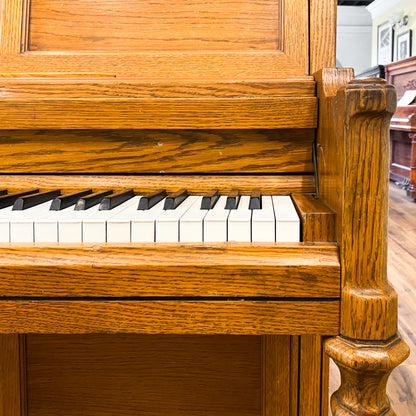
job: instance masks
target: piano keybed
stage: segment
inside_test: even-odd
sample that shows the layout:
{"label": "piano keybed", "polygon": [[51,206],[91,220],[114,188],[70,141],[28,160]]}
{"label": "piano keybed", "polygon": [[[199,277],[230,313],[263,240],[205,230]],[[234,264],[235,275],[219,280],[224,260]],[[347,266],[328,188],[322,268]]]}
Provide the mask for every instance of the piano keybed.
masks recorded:
{"label": "piano keybed", "polygon": [[222,242],[299,242],[301,238],[300,233],[300,220],[290,195],[264,195],[259,191],[254,191],[249,195],[241,195],[235,190],[221,196],[217,189],[200,195],[190,195],[185,191],[170,193],[160,190],[149,193],[135,193],[131,190],[105,191],[80,190],[67,194],[55,189],[40,193],[36,189],[12,193],[5,191],[0,197],[0,243],[119,243]]}

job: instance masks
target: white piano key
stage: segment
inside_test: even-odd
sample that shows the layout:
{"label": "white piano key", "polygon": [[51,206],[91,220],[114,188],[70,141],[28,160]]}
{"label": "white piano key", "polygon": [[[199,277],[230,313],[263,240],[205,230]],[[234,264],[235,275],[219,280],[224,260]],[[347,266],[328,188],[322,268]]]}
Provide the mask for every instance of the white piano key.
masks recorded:
{"label": "white piano key", "polygon": [[209,210],[206,215],[204,219],[204,233],[203,242],[227,242],[227,221],[230,211],[231,210],[225,209],[226,202],[227,200],[227,196],[220,196],[220,197],[213,209]]}
{"label": "white piano key", "polygon": [[290,196],[272,196],[276,220],[276,242],[300,242],[300,221],[297,213]]}
{"label": "white piano key", "polygon": [[148,210],[136,210],[133,214],[131,220],[131,242],[155,242],[156,226],[156,220],[164,211],[163,206],[164,208],[165,198]]}
{"label": "white piano key", "polygon": [[0,209],[0,242],[3,243],[9,243],[10,241],[10,219],[12,208],[12,206],[11,206]]}
{"label": "white piano key", "polygon": [[99,212],[99,204],[98,204],[86,210],[81,210],[77,211],[73,208],[65,214],[58,216],[58,237],[59,243],[83,243],[83,220],[89,217],[94,215]]}
{"label": "white piano key", "polygon": [[[111,210],[99,210],[93,215],[89,216],[83,220],[82,228],[83,242],[86,243],[105,243],[107,239],[107,220],[108,220],[130,206],[132,203],[131,199],[116,207]],[[139,202],[135,201],[136,205]]]}
{"label": "white piano key", "polygon": [[252,212],[249,208],[250,196],[241,196],[239,204],[236,210],[231,210],[228,219],[228,241],[247,242],[251,242],[251,220]]}
{"label": "white piano key", "polygon": [[201,210],[202,196],[198,196],[196,200],[193,204],[183,216],[180,220],[179,229],[179,242],[203,242],[203,221],[205,217],[209,210]]}
{"label": "white piano key", "polygon": [[34,221],[44,215],[45,211],[49,210],[50,204],[51,206],[51,200],[32,207],[25,210],[10,211],[10,242],[16,242],[20,243],[33,242],[35,241],[34,236]]}
{"label": "white piano key", "polygon": [[55,243],[59,242],[58,231],[58,220],[64,218],[68,218],[74,210],[74,206],[71,206],[65,209],[57,211],[50,211],[48,206],[48,210],[41,216],[34,221],[34,236],[35,242],[45,242]]}
{"label": "white piano key", "polygon": [[160,215],[156,220],[156,242],[179,242],[179,220],[186,212],[195,202],[198,197],[196,196],[188,196],[186,200],[181,203],[176,209],[172,210],[166,210],[160,214]]}
{"label": "white piano key", "polygon": [[107,220],[107,242],[116,243],[124,243],[131,242],[131,221],[135,216],[137,212],[145,212],[137,210],[141,196],[134,196],[129,202],[124,209],[117,213]]}
{"label": "white piano key", "polygon": [[262,208],[252,210],[252,242],[275,242],[275,217],[272,200],[272,196],[262,196]]}

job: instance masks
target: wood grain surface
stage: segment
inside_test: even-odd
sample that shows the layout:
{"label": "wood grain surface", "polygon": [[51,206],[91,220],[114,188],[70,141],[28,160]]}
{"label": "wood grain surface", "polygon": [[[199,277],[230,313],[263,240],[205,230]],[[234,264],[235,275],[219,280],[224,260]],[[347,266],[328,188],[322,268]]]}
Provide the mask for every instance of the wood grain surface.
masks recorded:
{"label": "wood grain surface", "polygon": [[2,334],[0,337],[0,392],[0,416],[26,416],[26,406],[27,402],[26,389],[26,374],[25,370],[26,354],[26,344],[24,335],[14,334]]}
{"label": "wood grain surface", "polygon": [[0,333],[76,334],[89,333],[128,333],[151,334],[229,334],[242,335],[317,334],[334,335],[339,332],[339,301],[253,301],[249,300],[199,301],[173,300],[148,301],[130,300],[119,301],[91,300],[0,300]]}
{"label": "wood grain surface", "polygon": [[291,336],[287,335],[281,336],[265,336],[261,337],[261,346],[262,350],[261,361],[261,381],[262,403],[260,416],[289,415],[290,409],[290,394],[292,389],[297,387],[291,384],[290,375],[293,370],[292,363]]}
{"label": "wood grain surface", "polygon": [[23,13],[24,11],[23,2],[12,0],[2,0],[0,4],[1,19],[0,26],[0,56],[15,55],[20,54],[21,50],[22,22]]}
{"label": "wood grain surface", "polygon": [[133,176],[125,175],[37,175],[1,175],[1,187],[14,191],[36,188],[44,190],[60,188],[63,192],[71,192],[90,187],[96,190],[108,189],[119,190],[132,188],[137,192],[147,192],[159,189],[165,189],[170,192],[186,188],[190,194],[198,194],[216,189],[225,194],[233,189],[239,189],[242,194],[250,194],[253,189],[259,189],[265,193],[272,194],[288,194],[292,192],[315,192],[314,175],[311,175],[194,175],[137,175]]}
{"label": "wood grain surface", "polygon": [[343,415],[354,414],[359,416],[378,415],[396,416],[396,415],[386,394],[386,384],[392,370],[404,361],[409,355],[409,346],[397,335],[388,340],[375,343],[371,346],[368,342],[362,343],[339,337],[329,339],[325,345],[326,352],[331,356],[340,369],[342,383],[338,390],[331,396],[331,407],[333,415]]}
{"label": "wood grain surface", "polygon": [[[278,51],[257,51],[252,53],[244,51],[227,51],[221,52],[209,51],[198,53],[191,51],[180,52],[138,53],[96,53],[80,52],[76,53],[50,52],[28,52],[20,55],[20,42],[19,53],[4,55],[0,63],[0,71],[7,73],[19,73],[22,77],[26,74],[59,73],[63,75],[70,73],[83,75],[98,74],[121,78],[132,78],[143,81],[150,82],[154,80],[190,81],[201,80],[226,80],[230,81],[287,79],[294,80],[314,80],[308,74],[307,68],[302,68],[297,65],[297,57],[292,57]],[[307,53],[293,49],[293,53],[297,52],[303,55],[303,59],[307,59]],[[11,39],[12,48],[17,47]]]}
{"label": "wood grain surface", "polygon": [[143,246],[133,245],[84,245],[62,246],[4,245],[0,247],[2,262],[0,269],[0,296],[63,297],[79,297],[184,296],[199,297],[203,296],[280,297],[301,297],[338,298],[340,291],[340,272],[337,247],[329,245],[305,246],[301,244],[288,245],[220,244],[216,245],[172,244],[168,245],[151,244]]}
{"label": "wood grain surface", "polygon": [[17,173],[130,173],[224,173],[228,172],[243,173],[265,172],[274,173],[313,173],[312,154],[312,145],[314,134],[312,129],[279,130],[151,130],[46,130],[28,131],[16,130],[0,132],[0,172]]}
{"label": "wood grain surface", "polygon": [[[143,414],[154,416],[164,414],[179,416],[193,415],[204,416],[212,415],[259,416],[261,411],[261,372],[263,356],[262,351],[262,337],[244,336],[196,336],[90,335],[28,335],[27,341],[28,404],[30,416],[111,416],[115,415],[128,416]],[[274,349],[266,359],[284,368],[289,364],[285,355],[278,355]],[[286,380],[279,375],[280,384],[273,388],[284,394],[290,388]],[[285,346],[290,337],[278,337],[279,344]]]}
{"label": "wood grain surface", "polygon": [[325,68],[336,68],[336,26],[337,4],[332,0],[309,0],[310,48],[310,74],[314,74]]}
{"label": "wood grain surface", "polygon": [[306,77],[298,79],[248,79],[242,80],[210,79],[186,80],[152,79],[144,82],[138,79],[121,79],[115,75],[94,73],[18,73],[2,72],[0,76],[0,97],[5,98],[12,97],[16,99],[63,98],[69,99],[92,98],[147,98],[230,98],[253,97],[314,97],[316,84],[312,77]]}
{"label": "wood grain surface", "polygon": [[346,90],[339,93],[337,97],[339,108],[345,105],[347,121],[349,128],[345,130],[345,171],[351,173],[344,176],[344,210],[342,214],[343,229],[349,231],[343,233],[341,243],[341,263],[343,284],[342,334],[352,339],[372,340],[386,340],[394,336],[397,330],[397,296],[387,281],[387,233],[389,142],[388,136],[390,119],[396,109],[396,95],[393,87],[386,85],[384,81],[370,80],[350,83]]}
{"label": "wood grain surface", "polygon": [[[358,416],[395,414],[386,395],[386,383],[391,371],[409,355],[408,347],[397,333],[397,295],[387,282],[387,221],[388,199],[388,131],[390,119],[395,110],[396,100],[394,89],[378,79],[354,80],[342,88],[342,84],[348,74],[344,72],[330,72],[322,71],[323,88],[319,90],[322,121],[318,135],[318,165],[324,168],[319,187],[325,199],[337,213],[337,226],[341,257],[341,335],[326,342],[326,351],[339,367],[342,383],[331,399],[332,414],[339,416],[353,414]],[[335,154],[340,155],[338,167],[332,158]],[[334,114],[343,114],[335,122],[331,121]],[[339,141],[329,142],[335,132]],[[334,87],[337,83],[341,87],[336,95]],[[326,198],[331,191],[338,191]]]}
{"label": "wood grain surface", "polygon": [[293,194],[292,198],[302,223],[302,242],[336,241],[335,214],[322,200],[316,199],[312,194]]}
{"label": "wood grain surface", "polygon": [[282,29],[282,0],[265,0],[254,2],[247,0],[235,0],[231,1],[217,0],[206,2],[191,0],[174,0],[167,3],[160,1],[118,0],[96,1],[68,0],[64,3],[54,0],[31,0],[30,5],[28,50],[33,51],[104,51],[119,52],[197,50],[235,50],[244,51],[280,49],[283,42]]}
{"label": "wood grain surface", "polygon": [[23,100],[8,98],[0,101],[1,129],[129,129],[193,129],[260,128],[314,128],[317,124],[317,100],[313,98],[293,98],[289,97],[263,98],[254,98],[216,99],[205,98],[186,99],[182,98],[172,99],[130,99],[126,98],[112,99],[97,99],[93,98],[80,100],[56,99]]}
{"label": "wood grain surface", "polygon": [[[76,1],[66,2],[60,9],[71,10],[72,18],[57,11],[58,3],[51,0],[36,0],[34,5],[17,0],[4,0],[5,5],[2,15],[2,25],[5,29],[2,35],[4,58],[0,65],[0,72],[56,72],[97,73],[111,74],[123,77],[194,79],[207,78],[236,79],[259,78],[295,78],[307,75],[309,71],[309,25],[307,0],[294,0],[279,4],[266,0],[254,3],[246,0],[234,0],[230,3],[217,0],[211,5],[204,4],[203,8],[208,14],[195,16],[195,8],[201,8],[201,4],[191,0],[172,2],[172,9],[163,7],[164,19],[157,18],[162,9],[159,2],[145,2],[139,7],[153,19],[146,19],[146,24],[133,24],[147,16],[139,17],[136,11],[126,16],[124,8],[138,3],[134,0],[126,2],[113,1],[112,20],[105,14],[107,3],[82,2],[79,8]],[[183,11],[188,20],[182,19],[182,24],[174,26],[173,33],[165,37],[167,29],[171,28],[178,11]],[[45,26],[51,28],[50,35],[45,35]],[[32,51],[40,46],[48,50]],[[272,7],[274,13],[263,13]],[[91,22],[95,23],[92,37]],[[284,21],[291,22],[282,27]],[[210,22],[209,28],[203,22]],[[221,9],[215,8],[220,3]]]}
{"label": "wood grain surface", "polygon": [[322,360],[322,340],[320,336],[305,335],[300,337],[300,351],[299,366],[300,370],[299,381],[299,416],[321,416],[321,382]]}

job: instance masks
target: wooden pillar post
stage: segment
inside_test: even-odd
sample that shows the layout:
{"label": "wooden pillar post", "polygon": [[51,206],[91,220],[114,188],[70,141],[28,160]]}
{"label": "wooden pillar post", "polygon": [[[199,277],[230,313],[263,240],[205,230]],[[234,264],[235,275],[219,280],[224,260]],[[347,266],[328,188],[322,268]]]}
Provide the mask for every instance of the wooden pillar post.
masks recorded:
{"label": "wooden pillar post", "polygon": [[326,351],[341,369],[341,387],[332,397],[331,404],[333,416],[379,416],[394,415],[386,394],[386,385],[389,373],[409,355],[409,349],[397,333],[397,295],[387,282],[387,229],[389,144],[388,140],[389,122],[396,105],[395,89],[379,79],[353,80],[339,88],[352,75],[345,72],[329,72],[330,78],[324,71],[319,75],[322,85],[319,89],[322,123],[317,140],[318,169],[320,176],[319,186],[322,197],[337,213],[337,240],[340,246],[341,266],[341,330],[339,336],[326,342]]}

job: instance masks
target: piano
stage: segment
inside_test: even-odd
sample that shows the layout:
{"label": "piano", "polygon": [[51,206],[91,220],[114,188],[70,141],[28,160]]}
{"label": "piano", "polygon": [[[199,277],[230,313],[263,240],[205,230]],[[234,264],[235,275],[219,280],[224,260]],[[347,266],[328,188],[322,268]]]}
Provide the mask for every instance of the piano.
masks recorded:
{"label": "piano", "polygon": [[416,59],[413,57],[408,59],[391,64],[386,67],[386,80],[397,88],[398,92],[398,103],[397,110],[391,121],[390,130],[390,152],[391,156],[390,165],[390,179],[396,181],[405,189],[409,198],[415,201],[416,197],[416,94]]}
{"label": "piano", "polygon": [[152,415],[327,416],[329,357],[340,367],[342,381],[330,404],[334,415],[395,415],[384,390],[389,375],[410,353],[397,331],[397,296],[387,279],[388,129],[396,104],[395,89],[379,79],[355,80],[351,69],[335,69],[336,2],[329,0],[234,0],[112,1],[1,0],[0,47],[0,294],[0,416],[113,416]]}

